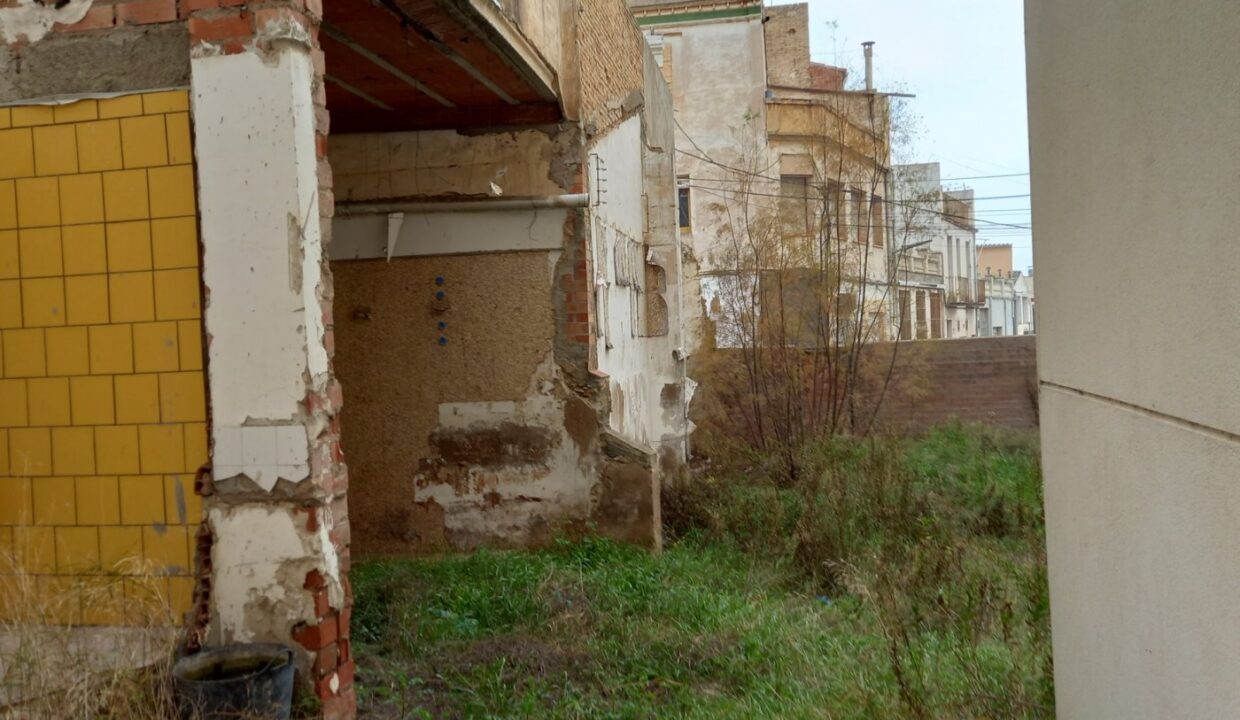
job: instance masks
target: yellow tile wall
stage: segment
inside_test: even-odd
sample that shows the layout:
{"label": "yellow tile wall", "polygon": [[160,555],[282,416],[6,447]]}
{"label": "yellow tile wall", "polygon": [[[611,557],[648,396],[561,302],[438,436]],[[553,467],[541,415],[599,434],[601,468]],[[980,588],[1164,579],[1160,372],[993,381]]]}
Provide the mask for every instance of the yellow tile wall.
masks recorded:
{"label": "yellow tile wall", "polygon": [[15,613],[12,588],[24,584],[45,599],[49,621],[106,624],[145,620],[134,605],[171,601],[175,618],[190,604],[193,540],[202,509],[192,485],[196,469],[207,461],[206,405],[202,353],[199,254],[188,98],[182,90],[47,107],[12,108],[12,115],[40,119],[37,124],[0,128],[0,596],[0,619]]}

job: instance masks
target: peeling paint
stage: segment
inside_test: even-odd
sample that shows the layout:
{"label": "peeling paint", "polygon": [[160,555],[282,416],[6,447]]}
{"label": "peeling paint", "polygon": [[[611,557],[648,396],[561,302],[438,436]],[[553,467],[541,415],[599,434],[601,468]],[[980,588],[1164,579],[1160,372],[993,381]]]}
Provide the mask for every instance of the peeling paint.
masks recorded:
{"label": "peeling paint", "polygon": [[13,45],[20,43],[35,43],[43,39],[57,23],[71,25],[82,20],[92,5],[93,0],[70,0],[65,4],[45,4],[37,0],[16,0],[16,4],[8,7],[0,7],[0,38],[4,44]]}

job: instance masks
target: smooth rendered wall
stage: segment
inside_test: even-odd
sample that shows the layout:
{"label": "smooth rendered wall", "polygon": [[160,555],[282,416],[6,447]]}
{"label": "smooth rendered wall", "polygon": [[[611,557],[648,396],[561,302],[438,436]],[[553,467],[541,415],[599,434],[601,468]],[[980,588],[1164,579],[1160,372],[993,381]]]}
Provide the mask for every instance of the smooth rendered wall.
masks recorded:
{"label": "smooth rendered wall", "polygon": [[1234,280],[1240,249],[1234,238],[1240,214],[1240,5],[1231,0],[1168,3],[1157,0],[1037,0],[1026,3],[1032,186],[1038,292],[1038,348],[1048,544],[1058,712],[1060,718],[1240,718],[1240,602],[1240,283]]}

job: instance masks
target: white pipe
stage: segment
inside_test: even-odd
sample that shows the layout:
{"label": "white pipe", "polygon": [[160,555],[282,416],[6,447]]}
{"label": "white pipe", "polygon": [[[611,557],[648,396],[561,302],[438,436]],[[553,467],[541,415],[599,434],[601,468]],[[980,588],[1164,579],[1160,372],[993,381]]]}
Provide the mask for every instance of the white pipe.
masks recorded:
{"label": "white pipe", "polygon": [[867,41],[862,43],[864,51],[865,65],[865,87],[867,92],[874,92],[873,64],[873,47],[875,43],[872,41]]}
{"label": "white pipe", "polygon": [[427,201],[337,202],[335,206],[337,215],[345,216],[375,214],[405,213],[412,214],[466,212],[517,211],[522,210],[556,208],[579,208],[589,206],[589,193],[570,194],[521,198],[485,199],[473,199],[453,201]]}

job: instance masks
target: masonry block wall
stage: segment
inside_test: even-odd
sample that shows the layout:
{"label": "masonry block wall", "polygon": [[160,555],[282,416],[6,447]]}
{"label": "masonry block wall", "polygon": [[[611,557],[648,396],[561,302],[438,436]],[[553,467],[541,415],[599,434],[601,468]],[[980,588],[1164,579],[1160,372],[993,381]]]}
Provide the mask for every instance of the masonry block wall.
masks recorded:
{"label": "masonry block wall", "polygon": [[643,88],[643,63],[645,42],[624,0],[593,0],[578,3],[576,38],[581,88],[581,116],[583,121],[593,124],[596,129],[603,129],[617,122],[624,115],[623,100],[631,93]]}
{"label": "masonry block wall", "polygon": [[[139,611],[152,594],[170,606],[176,619],[189,607],[194,530],[202,512],[193,485],[195,471],[207,461],[198,245],[187,92],[170,91],[73,102],[0,108],[0,300],[0,555],[11,555],[34,580],[57,622],[99,624],[151,621]],[[11,585],[0,576],[0,602],[21,597]]]}
{"label": "masonry block wall", "polygon": [[[889,390],[880,410],[878,426],[892,432],[914,432],[953,420],[980,423],[1001,428],[1030,429],[1038,427],[1037,378],[1035,336],[928,341],[900,344]],[[883,344],[869,348],[865,377],[874,386],[881,383],[891,358],[889,345]]]}

